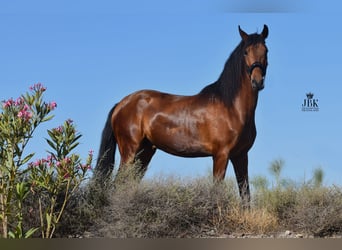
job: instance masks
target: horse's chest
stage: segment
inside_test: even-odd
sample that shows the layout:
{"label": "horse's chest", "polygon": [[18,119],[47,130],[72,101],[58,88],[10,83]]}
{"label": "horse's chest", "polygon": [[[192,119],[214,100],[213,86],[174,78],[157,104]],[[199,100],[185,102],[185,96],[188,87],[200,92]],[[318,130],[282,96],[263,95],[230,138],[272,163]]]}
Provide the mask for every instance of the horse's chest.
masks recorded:
{"label": "horse's chest", "polygon": [[256,136],[256,129],[255,124],[256,123],[252,122],[248,124],[244,125],[241,132],[237,140],[237,142],[235,146],[232,150],[233,154],[237,154],[243,152],[247,152],[252,146],[255,140]]}

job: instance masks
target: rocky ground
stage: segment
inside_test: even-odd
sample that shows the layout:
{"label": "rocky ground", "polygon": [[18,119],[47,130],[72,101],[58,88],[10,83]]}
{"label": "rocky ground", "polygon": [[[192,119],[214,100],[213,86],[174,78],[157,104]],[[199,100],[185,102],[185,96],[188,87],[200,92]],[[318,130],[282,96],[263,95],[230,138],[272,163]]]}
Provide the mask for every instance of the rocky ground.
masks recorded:
{"label": "rocky ground", "polygon": [[[218,238],[239,239],[245,239],[243,238],[250,239],[266,238],[285,239],[298,239],[302,238],[306,239],[321,238],[331,238],[342,239],[342,234],[337,234],[329,236],[322,237],[318,237],[313,235],[301,233],[298,233],[288,230],[276,233],[268,234],[261,234],[257,235],[257,234],[236,233],[226,234],[222,234],[218,235],[214,230],[210,230],[212,231],[205,232],[199,237],[197,238]],[[83,235],[71,235],[67,238],[97,238],[93,233],[89,232],[84,232]],[[184,238],[192,238],[192,237],[188,235],[184,235]]]}

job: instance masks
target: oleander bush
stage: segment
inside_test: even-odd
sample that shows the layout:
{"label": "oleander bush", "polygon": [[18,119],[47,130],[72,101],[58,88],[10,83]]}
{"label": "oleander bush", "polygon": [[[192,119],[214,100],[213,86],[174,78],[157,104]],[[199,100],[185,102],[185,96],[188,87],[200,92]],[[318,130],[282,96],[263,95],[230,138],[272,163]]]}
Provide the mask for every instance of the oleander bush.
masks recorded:
{"label": "oleander bush", "polygon": [[30,91],[15,99],[11,98],[1,102],[0,107],[1,111],[0,116],[0,233],[2,238],[26,238],[39,235],[43,238],[52,238],[69,201],[74,195],[81,184],[85,180],[92,161],[92,150],[83,164],[81,156],[74,151],[79,144],[81,134],[77,132],[72,120],[67,120],[60,126],[47,131],[48,137],[46,141],[49,148],[46,158],[31,161],[35,153],[27,153],[27,146],[39,125],[52,119],[51,113],[57,106],[56,102],[45,102],[42,97],[46,89],[40,82],[30,87]]}

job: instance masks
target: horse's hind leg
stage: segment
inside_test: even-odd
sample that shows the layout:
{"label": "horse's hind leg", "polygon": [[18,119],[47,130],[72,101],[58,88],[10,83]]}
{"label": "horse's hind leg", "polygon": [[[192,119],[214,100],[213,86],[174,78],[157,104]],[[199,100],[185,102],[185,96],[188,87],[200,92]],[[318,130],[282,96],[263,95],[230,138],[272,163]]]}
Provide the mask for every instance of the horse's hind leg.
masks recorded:
{"label": "horse's hind leg", "polygon": [[130,140],[126,137],[127,138],[118,138],[118,147],[120,152],[120,156],[121,158],[119,167],[116,175],[114,181],[114,185],[117,186],[127,182],[135,173],[136,172],[134,167],[136,164],[135,160],[139,147],[140,143],[132,140]]}
{"label": "horse's hind leg", "polygon": [[140,178],[144,178],[143,177],[147,169],[149,163],[153,156],[156,151],[156,147],[149,141],[150,140],[144,139],[141,143],[139,151],[136,156],[137,165],[136,167],[138,171],[138,174]]}
{"label": "horse's hind leg", "polygon": [[126,140],[124,145],[119,145],[121,156],[121,160],[117,175],[114,182],[117,183],[123,183],[127,181],[126,179],[132,177],[137,180],[141,180],[145,173],[147,169],[148,165],[156,150],[156,149],[147,139],[143,139],[139,144],[132,141],[128,144]]}

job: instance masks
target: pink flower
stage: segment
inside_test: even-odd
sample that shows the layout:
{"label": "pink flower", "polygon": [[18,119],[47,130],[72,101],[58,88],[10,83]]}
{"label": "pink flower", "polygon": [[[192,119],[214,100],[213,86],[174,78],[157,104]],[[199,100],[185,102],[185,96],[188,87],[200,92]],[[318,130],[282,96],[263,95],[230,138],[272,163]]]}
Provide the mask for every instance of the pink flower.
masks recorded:
{"label": "pink flower", "polygon": [[25,120],[25,121],[29,121],[32,117],[32,113],[27,111],[24,109],[20,111],[19,112],[17,116],[19,118],[21,118]]}
{"label": "pink flower", "polygon": [[36,160],[33,164],[33,166],[37,167],[40,166],[41,162],[42,164],[41,160]]}
{"label": "pink flower", "polygon": [[23,108],[19,111],[17,117],[21,118],[27,121],[31,119],[33,115],[32,114],[32,113],[27,110],[30,110],[30,108],[26,103]]}
{"label": "pink flower", "polygon": [[23,108],[24,111],[26,111],[30,109],[30,108],[26,103]]}
{"label": "pink flower", "polygon": [[19,99],[18,97],[14,103],[16,106],[20,106],[24,103],[24,99],[21,97],[19,97]]}
{"label": "pink flower", "polygon": [[67,164],[70,164],[71,163],[71,159],[69,157],[65,157],[67,158],[64,158],[64,162]]}
{"label": "pink flower", "polygon": [[12,98],[4,102],[3,107],[6,108],[11,107],[14,103],[13,99]]}
{"label": "pink flower", "polygon": [[47,162],[50,168],[51,167],[53,166],[53,162],[54,158],[52,155],[48,155],[46,159]]}
{"label": "pink flower", "polygon": [[48,155],[46,159],[48,161],[46,162],[51,162],[53,160],[53,156],[52,155]]}
{"label": "pink flower", "polygon": [[31,119],[33,115],[32,114],[31,112],[26,112],[26,120],[27,120]]}
{"label": "pink flower", "polygon": [[87,164],[83,164],[79,167],[84,171],[91,170],[92,168],[92,166]]}
{"label": "pink flower", "polygon": [[32,87],[31,85],[29,89],[33,91],[37,91],[37,92],[39,91],[44,92],[46,90],[46,86],[45,88],[41,83],[38,83],[34,84]]}
{"label": "pink flower", "polygon": [[91,156],[92,158],[94,151],[95,150],[90,150],[89,152],[89,156]]}
{"label": "pink flower", "polygon": [[57,103],[53,101],[54,102],[50,102],[48,106],[50,110],[54,110],[57,106]]}
{"label": "pink flower", "polygon": [[62,133],[63,131],[63,127],[61,126],[58,127],[53,129],[55,132]]}
{"label": "pink flower", "polygon": [[73,123],[73,120],[71,119],[69,119],[65,122],[70,125]]}

